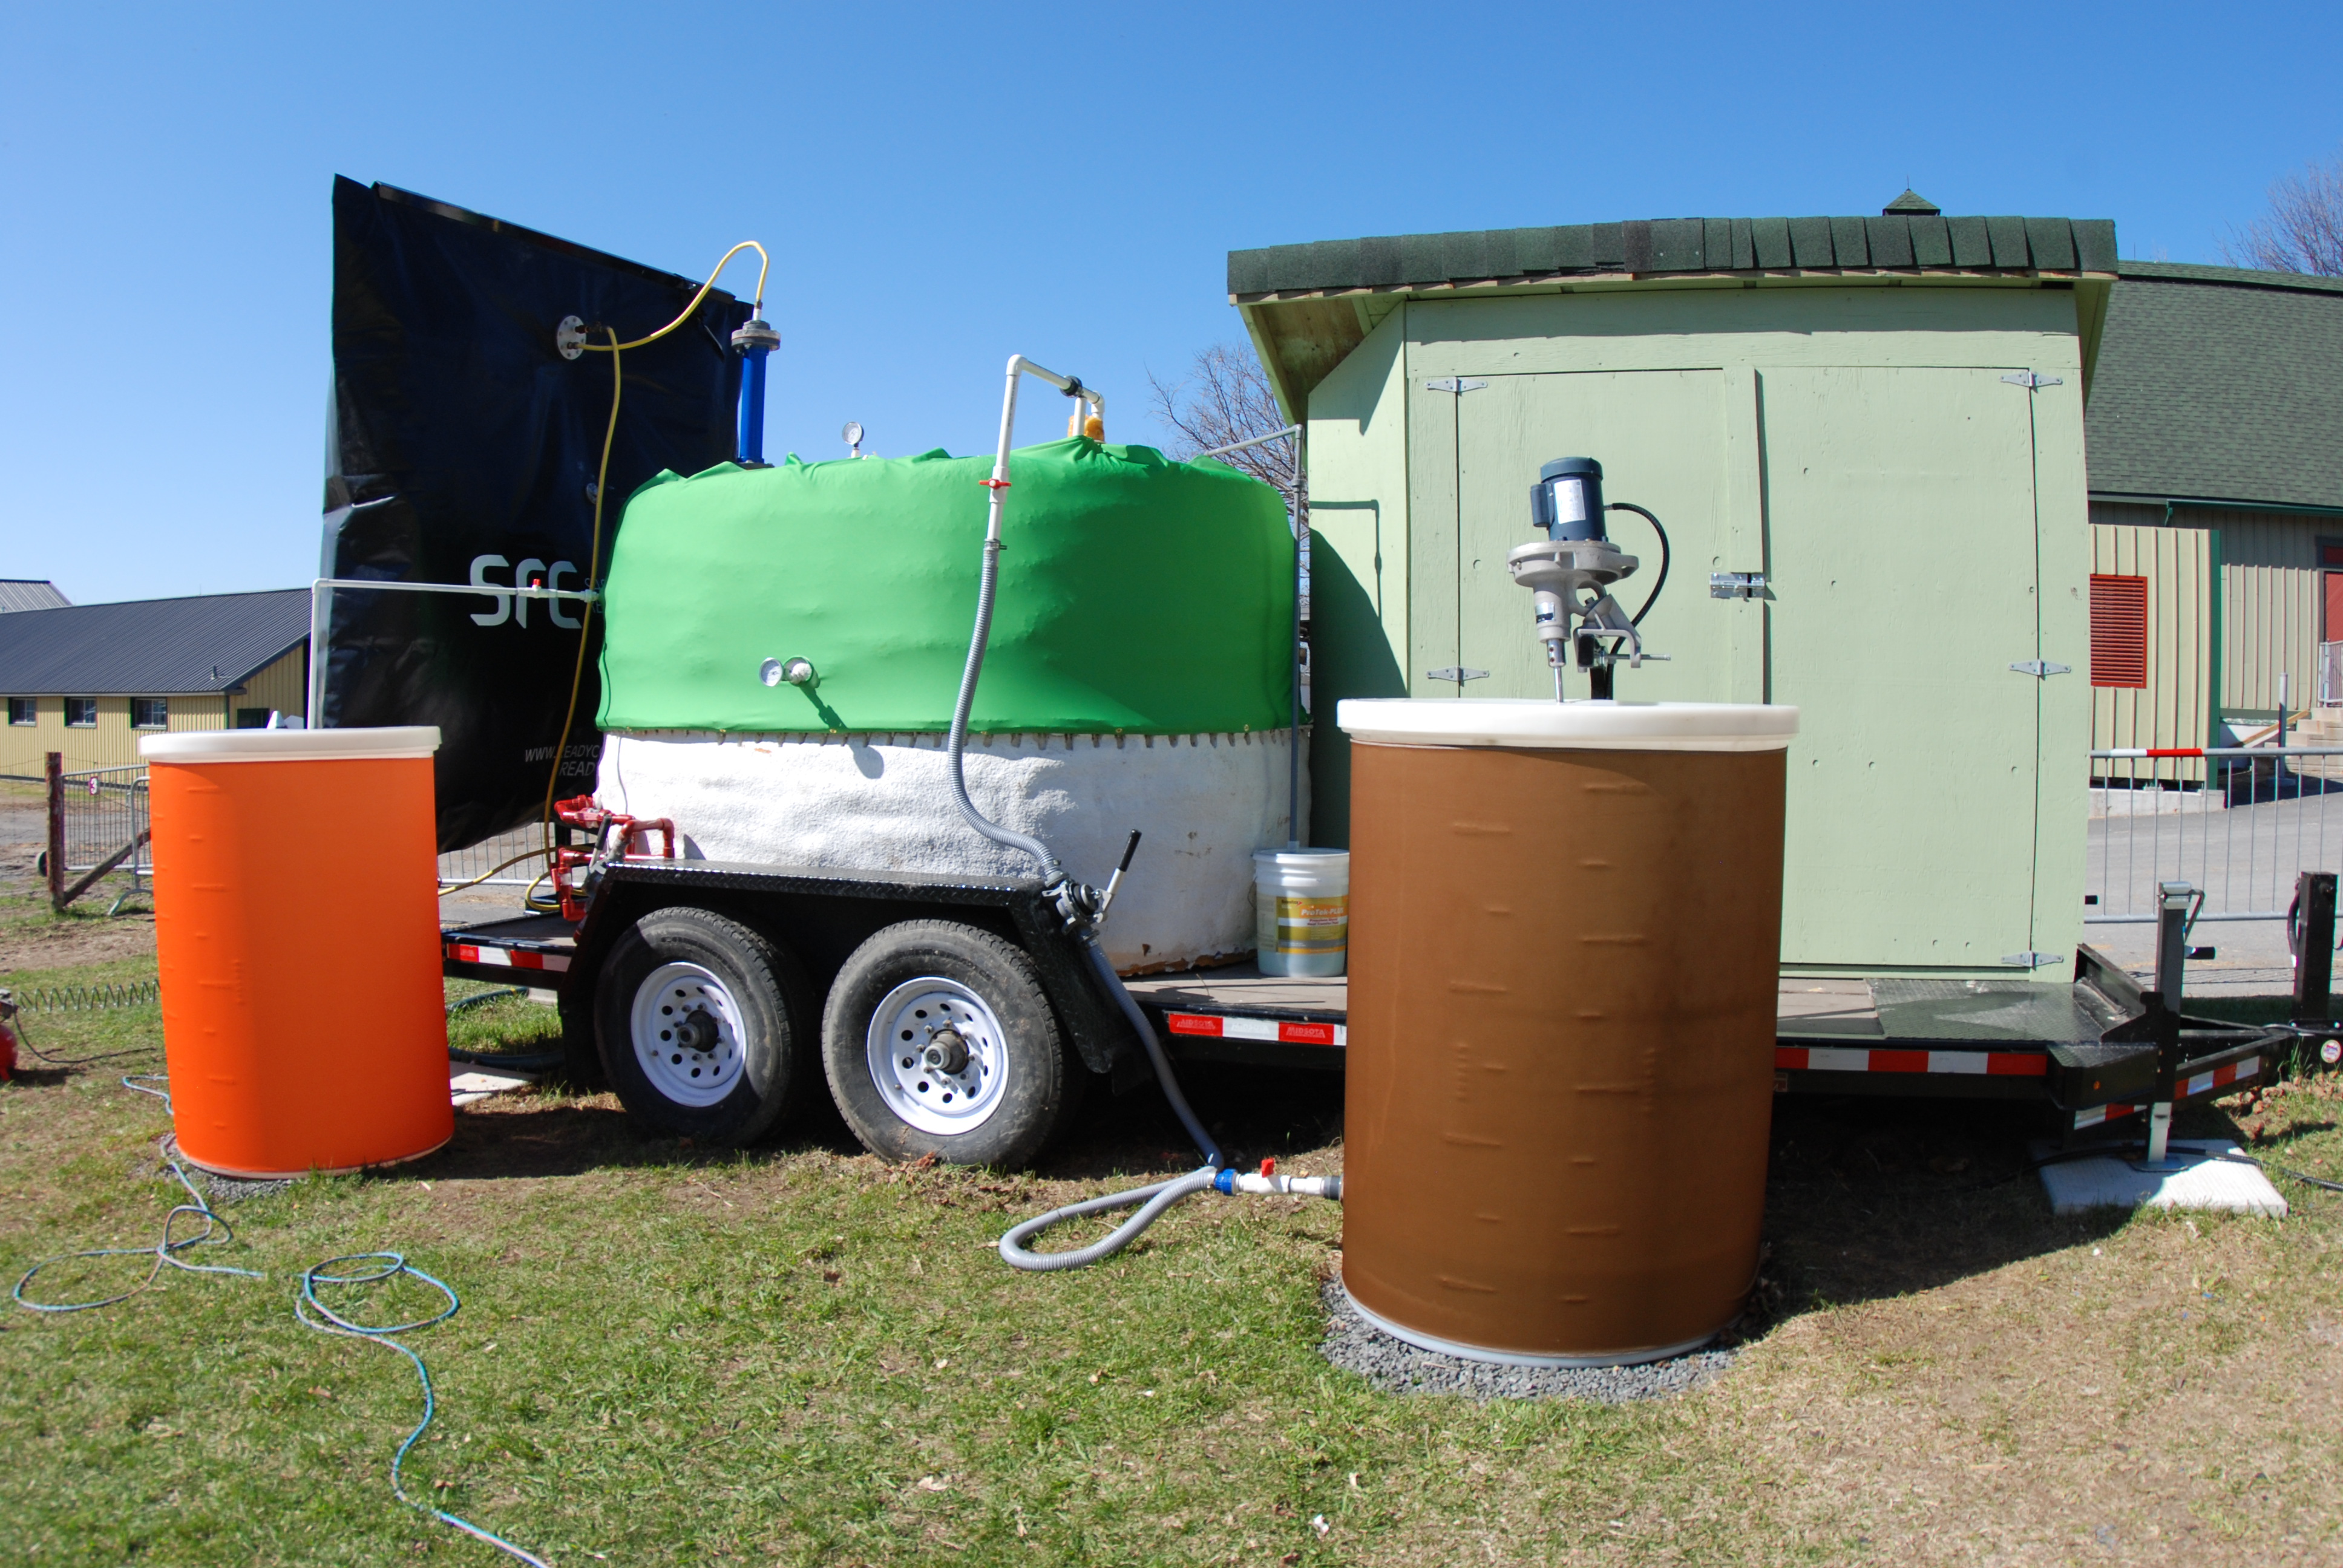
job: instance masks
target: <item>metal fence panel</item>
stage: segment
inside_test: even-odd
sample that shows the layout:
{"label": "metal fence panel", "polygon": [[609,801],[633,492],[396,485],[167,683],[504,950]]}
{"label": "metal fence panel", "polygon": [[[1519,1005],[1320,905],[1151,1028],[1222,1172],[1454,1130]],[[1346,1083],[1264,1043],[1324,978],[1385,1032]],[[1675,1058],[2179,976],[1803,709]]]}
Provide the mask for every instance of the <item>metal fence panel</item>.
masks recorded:
{"label": "metal fence panel", "polygon": [[[2093,750],[2091,783],[2087,923],[2153,923],[2159,881],[2185,879],[2206,892],[2200,920],[2280,920],[2287,916],[2299,872],[2338,869],[2343,853],[2343,748],[2255,748]],[[2206,769],[2204,785],[2183,788],[2182,769],[2192,763]]]}
{"label": "metal fence panel", "polygon": [[[64,774],[65,870],[69,875],[84,873],[97,867],[148,829],[148,779],[144,764]],[[120,868],[136,877],[152,876],[152,843],[146,843]]]}

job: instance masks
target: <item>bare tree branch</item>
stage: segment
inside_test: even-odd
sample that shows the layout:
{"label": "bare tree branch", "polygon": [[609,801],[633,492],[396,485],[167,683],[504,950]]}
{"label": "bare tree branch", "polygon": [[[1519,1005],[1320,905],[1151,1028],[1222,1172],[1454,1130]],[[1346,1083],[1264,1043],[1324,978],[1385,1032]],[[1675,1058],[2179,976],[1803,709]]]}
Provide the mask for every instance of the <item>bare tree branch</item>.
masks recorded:
{"label": "bare tree branch", "polygon": [[2343,153],[2330,159],[2313,162],[2275,184],[2269,190],[2269,211],[2223,243],[2222,254],[2233,266],[2332,276],[2343,276]]}
{"label": "bare tree branch", "polygon": [[[1219,344],[1197,352],[1185,377],[1168,384],[1150,371],[1149,383],[1152,408],[1158,418],[1177,434],[1170,455],[1182,458],[1279,430],[1286,425],[1262,368],[1248,346]],[[1294,443],[1272,440],[1219,458],[1290,495],[1294,484]]]}

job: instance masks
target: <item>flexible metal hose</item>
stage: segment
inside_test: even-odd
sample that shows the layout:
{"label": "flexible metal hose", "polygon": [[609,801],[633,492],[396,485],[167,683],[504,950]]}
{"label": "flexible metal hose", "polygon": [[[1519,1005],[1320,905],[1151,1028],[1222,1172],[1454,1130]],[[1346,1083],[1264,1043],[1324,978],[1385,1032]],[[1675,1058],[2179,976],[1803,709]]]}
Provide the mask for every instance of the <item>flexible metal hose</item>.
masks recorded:
{"label": "flexible metal hose", "polygon": [[990,821],[972,803],[965,783],[963,757],[967,729],[988,643],[997,584],[999,538],[988,537],[985,543],[974,628],[953,712],[948,747],[951,784],[957,807],[970,826],[988,839],[1031,856],[1041,864],[1044,890],[1053,889],[1065,880],[1063,869],[1049,848],[1037,839]]}

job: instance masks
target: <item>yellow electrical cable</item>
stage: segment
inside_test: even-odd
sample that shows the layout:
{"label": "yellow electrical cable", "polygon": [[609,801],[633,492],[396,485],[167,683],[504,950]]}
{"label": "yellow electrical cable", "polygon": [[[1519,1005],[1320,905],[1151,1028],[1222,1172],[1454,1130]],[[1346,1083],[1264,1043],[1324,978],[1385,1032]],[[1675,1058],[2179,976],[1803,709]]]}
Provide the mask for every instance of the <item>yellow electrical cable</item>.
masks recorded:
{"label": "yellow electrical cable", "polygon": [[[553,805],[566,756],[567,741],[572,730],[593,613],[599,599],[588,599],[580,618],[580,638],[563,725],[554,756],[540,819],[544,849],[550,868],[553,847]],[[597,583],[608,462],[614,441],[623,388],[621,347],[614,329],[606,328],[612,341],[606,348],[613,354],[613,394],[594,494],[594,512],[587,582],[590,587]],[[525,904],[537,883],[533,882],[524,895]]]}
{"label": "yellow electrical cable", "polygon": [[[621,343],[614,328],[604,327],[611,341],[605,345],[581,344],[583,349],[613,354],[612,401],[594,491],[594,512],[587,586],[597,587],[608,466],[614,441],[623,387],[621,352],[651,344],[678,329],[693,317],[730,260],[743,250],[754,249],[761,260],[754,305],[759,315],[770,259],[760,243],[744,240],[728,250],[682,312],[669,324],[640,338]],[[553,807],[582,683],[582,672],[597,599],[588,599],[580,618],[580,639],[560,738],[555,750],[540,818],[543,849],[550,874],[553,847]],[[535,907],[531,898],[542,874],[524,891],[524,904]]]}
{"label": "yellow electrical cable", "polygon": [[643,337],[621,344],[611,332],[612,341],[609,345],[582,344],[582,347],[589,351],[616,353],[640,347],[656,341],[673,332],[691,318],[732,256],[746,249],[754,249],[761,259],[754,306],[759,315],[770,258],[759,243],[744,240],[729,250],[681,314],[664,327]]}

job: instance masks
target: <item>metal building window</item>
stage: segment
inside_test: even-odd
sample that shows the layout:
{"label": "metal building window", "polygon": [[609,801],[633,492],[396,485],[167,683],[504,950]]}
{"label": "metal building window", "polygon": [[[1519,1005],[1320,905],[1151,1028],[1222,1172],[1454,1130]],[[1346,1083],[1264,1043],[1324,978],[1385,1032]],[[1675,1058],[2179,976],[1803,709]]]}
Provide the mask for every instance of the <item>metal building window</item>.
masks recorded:
{"label": "metal building window", "polygon": [[2093,688],[2145,689],[2147,684],[2147,619],[2148,579],[2143,577],[2093,574],[2090,578],[2090,678]]}
{"label": "metal building window", "polygon": [[32,726],[37,724],[37,708],[35,699],[28,698],[9,698],[8,702],[8,723],[13,726]]}
{"label": "metal building window", "polygon": [[160,729],[168,728],[167,698],[133,698],[131,701],[132,722],[135,728]]}
{"label": "metal building window", "polygon": [[97,722],[97,699],[94,698],[68,698],[64,699],[65,720],[67,727],[83,728],[95,728]]}

